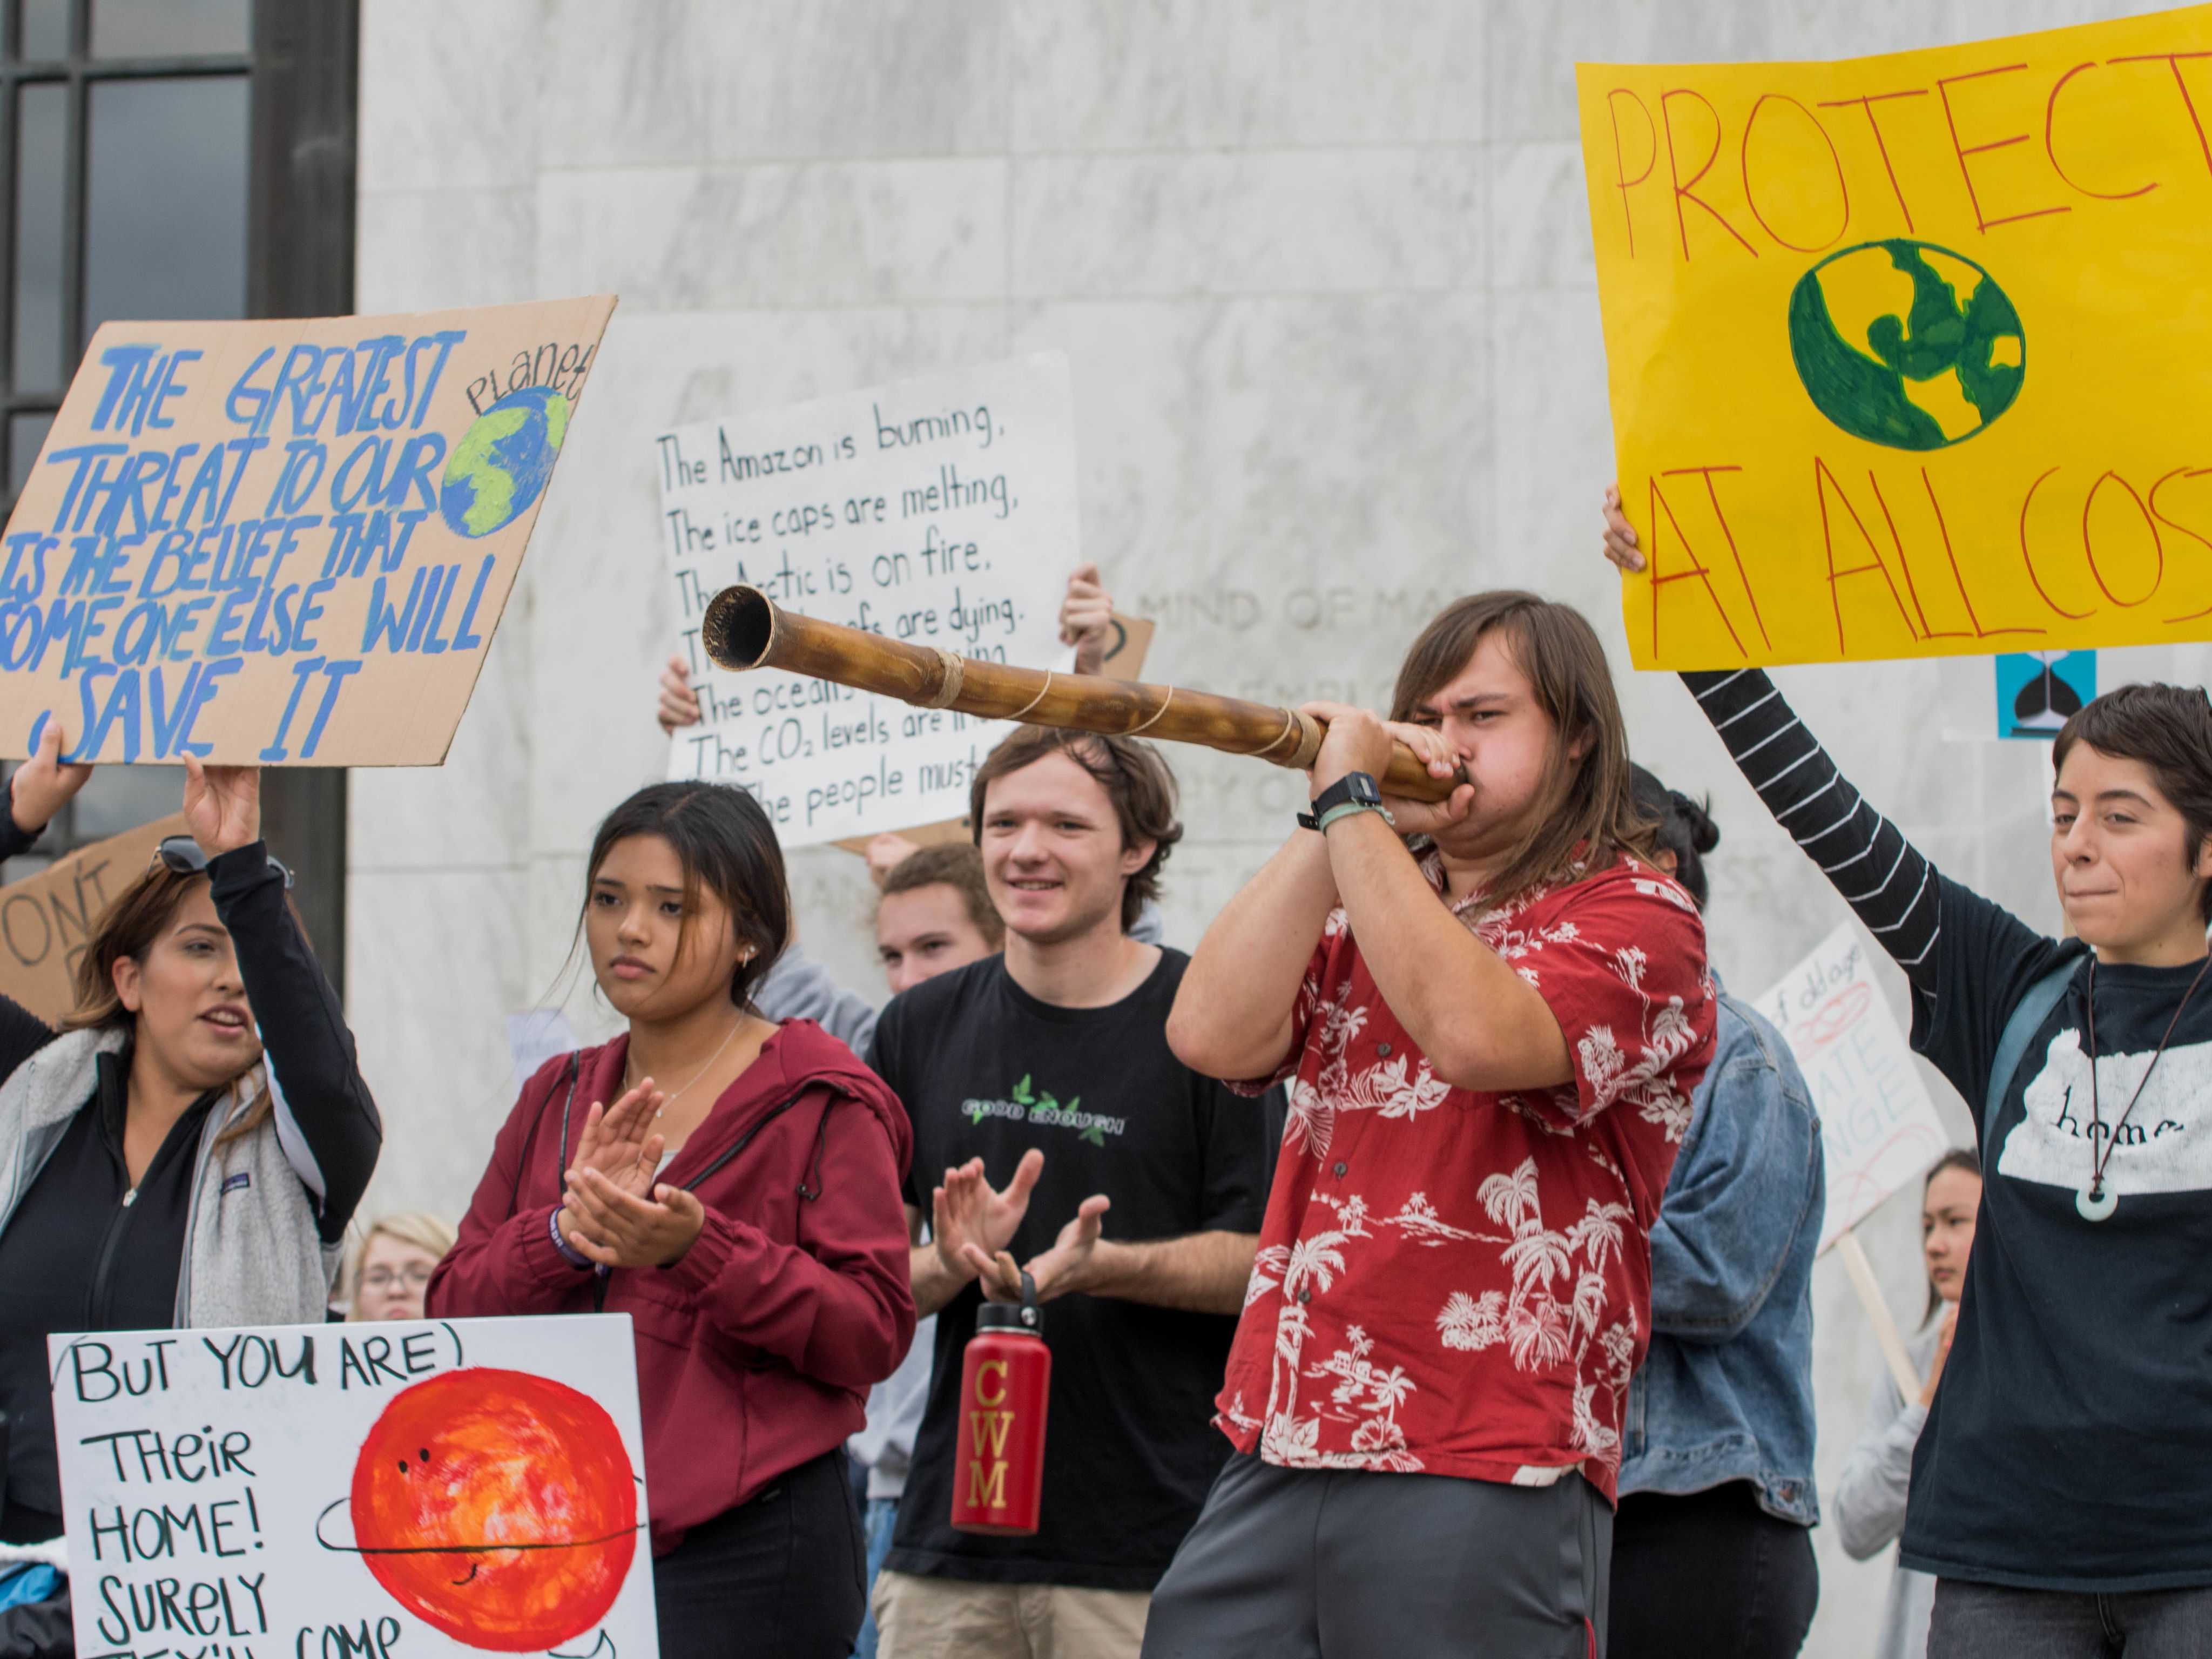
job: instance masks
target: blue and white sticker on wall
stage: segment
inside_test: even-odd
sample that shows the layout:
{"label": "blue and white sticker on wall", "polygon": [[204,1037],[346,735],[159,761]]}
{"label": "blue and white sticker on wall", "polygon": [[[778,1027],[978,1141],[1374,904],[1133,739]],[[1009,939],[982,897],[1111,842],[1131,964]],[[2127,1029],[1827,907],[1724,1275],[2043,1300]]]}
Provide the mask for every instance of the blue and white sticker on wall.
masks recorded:
{"label": "blue and white sticker on wall", "polygon": [[1994,657],[1997,728],[2001,738],[2050,741],[2071,715],[2096,696],[2096,653],[2093,650],[2000,653]]}

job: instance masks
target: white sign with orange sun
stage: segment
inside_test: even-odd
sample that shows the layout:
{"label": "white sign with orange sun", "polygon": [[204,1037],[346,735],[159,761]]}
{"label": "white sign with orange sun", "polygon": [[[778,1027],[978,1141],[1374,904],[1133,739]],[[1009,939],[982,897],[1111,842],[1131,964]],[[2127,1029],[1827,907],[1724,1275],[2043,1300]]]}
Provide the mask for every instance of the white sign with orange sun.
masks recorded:
{"label": "white sign with orange sun", "polygon": [[96,1659],[420,1659],[463,1650],[548,1654],[557,1659],[658,1659],[641,1437],[629,1319],[608,1316],[52,1335],[50,1352],[78,1654]]}

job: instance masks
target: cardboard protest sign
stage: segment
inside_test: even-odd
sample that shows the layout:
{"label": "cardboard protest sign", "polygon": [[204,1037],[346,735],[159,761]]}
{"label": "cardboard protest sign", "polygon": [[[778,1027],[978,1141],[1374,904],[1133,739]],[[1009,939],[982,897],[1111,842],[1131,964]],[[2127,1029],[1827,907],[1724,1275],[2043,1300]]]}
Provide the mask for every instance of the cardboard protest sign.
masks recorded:
{"label": "cardboard protest sign", "polygon": [[116,1659],[170,1654],[221,1659],[413,1659],[475,1650],[553,1653],[563,1659],[657,1659],[647,1512],[630,1322],[627,1315],[53,1335],[48,1339],[70,1566],[76,1652]]}
{"label": "cardboard protest sign", "polygon": [[0,992],[50,1024],[55,1024],[75,1006],[74,977],[93,933],[113,901],[149,867],[161,840],[190,832],[180,812],[80,848],[28,878],[0,888]]}
{"label": "cardboard protest sign", "polygon": [[1959,46],[1829,64],[1578,65],[1579,106],[1622,495],[1648,561],[1623,586],[1626,632],[1638,667],[1685,668],[2087,647],[2212,637],[2212,449],[2193,413],[2212,390],[2212,315],[2202,296],[2212,256],[2212,8],[2199,7]]}
{"label": "cardboard protest sign", "polygon": [[507,595],[615,300],[602,296],[404,316],[228,322],[109,322],[94,335],[9,520],[0,578],[0,756],[27,757],[49,716],[62,721],[71,760],[338,765],[438,764],[447,750]]}
{"label": "cardboard protest sign", "polygon": [[778,670],[733,674],[712,667],[697,644],[699,619],[720,588],[742,580],[763,589],[776,604],[811,617],[990,660],[1060,669],[1073,659],[1057,638],[1057,612],[1068,572],[1079,561],[1072,393],[1065,356],[1050,352],[668,432],[656,439],[665,545],[678,595],[678,649],[691,669],[704,719],[673,735],[669,776],[726,780],[755,792],[787,846],[805,846],[957,818],[966,811],[969,781],[1004,726],[950,710],[929,710]]}
{"label": "cardboard protest sign", "polygon": [[1845,922],[1751,1006],[1784,1033],[1810,1088],[1822,1124],[1827,1205],[1819,1245],[1823,1251],[1896,1190],[1919,1176],[1948,1146],[1948,1136],[1914,1066],[1907,1043],[1873,976],[1866,947],[1852,923]]}

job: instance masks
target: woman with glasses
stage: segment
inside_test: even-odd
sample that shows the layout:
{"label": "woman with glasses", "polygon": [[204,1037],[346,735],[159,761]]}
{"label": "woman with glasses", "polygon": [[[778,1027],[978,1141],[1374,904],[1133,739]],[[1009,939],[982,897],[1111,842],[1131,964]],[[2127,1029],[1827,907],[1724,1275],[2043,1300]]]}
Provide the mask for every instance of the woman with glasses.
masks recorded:
{"label": "woman with glasses", "polygon": [[349,1291],[347,1318],[355,1322],[423,1319],[425,1291],[435,1266],[457,1241],[457,1229],[443,1218],[422,1212],[405,1212],[378,1218],[370,1225],[354,1254],[347,1278]]}
{"label": "woman with glasses", "polygon": [[[188,761],[182,808],[191,835],[172,838],[100,921],[76,969],[76,1005],[58,1036],[12,1002],[0,1001],[0,1402],[10,1425],[0,1542],[40,1543],[64,1532],[46,1360],[49,1333],[321,1322],[344,1232],[376,1163],[382,1130],[337,997],[311,951],[286,896],[290,877],[260,841],[258,770]],[[0,820],[0,858],[25,851],[89,775],[90,768],[60,764],[61,734],[50,722],[37,754],[14,773]]]}

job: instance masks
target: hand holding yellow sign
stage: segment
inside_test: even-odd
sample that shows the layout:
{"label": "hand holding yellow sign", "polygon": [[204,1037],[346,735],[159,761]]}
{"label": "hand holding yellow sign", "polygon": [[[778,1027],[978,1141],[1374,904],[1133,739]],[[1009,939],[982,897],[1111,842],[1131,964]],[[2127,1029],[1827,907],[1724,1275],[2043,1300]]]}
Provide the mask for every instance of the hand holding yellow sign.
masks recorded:
{"label": "hand holding yellow sign", "polygon": [[1638,667],[1700,668],[2148,643],[2212,637],[2212,16],[2198,8],[1989,42],[1835,64],[1578,67],[1579,99],[1623,499],[1648,561],[1623,589],[1628,636]]}

